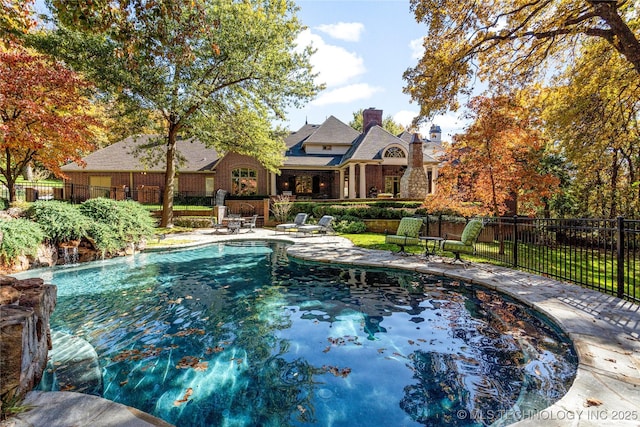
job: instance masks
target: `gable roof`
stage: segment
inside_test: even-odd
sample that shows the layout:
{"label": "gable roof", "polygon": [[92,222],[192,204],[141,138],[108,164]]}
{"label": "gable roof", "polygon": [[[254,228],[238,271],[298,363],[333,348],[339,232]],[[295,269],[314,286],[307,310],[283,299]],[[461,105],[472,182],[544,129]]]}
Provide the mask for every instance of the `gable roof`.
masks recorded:
{"label": "gable roof", "polygon": [[[86,170],[91,171],[165,171],[165,160],[164,149],[158,155],[154,155],[154,159],[158,159],[157,163],[150,165],[142,161],[144,154],[135,154],[135,149],[144,149],[145,146],[154,144],[154,139],[160,138],[159,147],[164,147],[163,137],[156,135],[139,135],[132,136],[94,152],[83,158],[86,163],[85,168],[74,163],[66,165],[61,168],[64,172],[74,172]],[[194,139],[177,140],[178,157],[184,160],[177,168],[181,171],[207,171],[213,169],[220,157],[215,149],[207,147],[202,143]]]}
{"label": "gable roof", "polygon": [[376,125],[369,129],[367,133],[361,135],[356,144],[354,144],[351,150],[345,154],[343,161],[352,160],[381,160],[384,149],[392,145],[397,146],[402,146],[408,153],[408,143],[405,141],[393,135],[380,126]]}
{"label": "gable roof", "polygon": [[360,134],[360,133],[348,125],[333,116],[331,116],[321,125],[304,141],[303,145],[312,144],[350,145]]}

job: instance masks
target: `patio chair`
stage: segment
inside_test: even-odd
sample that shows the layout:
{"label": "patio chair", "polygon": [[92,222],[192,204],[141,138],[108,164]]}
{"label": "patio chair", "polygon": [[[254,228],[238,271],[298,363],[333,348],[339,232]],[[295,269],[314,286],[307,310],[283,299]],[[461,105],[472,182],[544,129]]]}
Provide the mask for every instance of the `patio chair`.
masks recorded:
{"label": "patio chair", "polygon": [[247,228],[250,230],[247,232],[254,232],[254,228],[256,228],[256,224],[258,216],[257,214],[254,214],[250,219],[246,221],[242,224],[242,228]]}
{"label": "patio chair", "polygon": [[424,223],[422,218],[412,217],[403,217],[401,220],[395,235],[385,235],[385,243],[398,245],[400,248],[399,254],[406,255],[405,248],[406,246],[411,245],[421,246],[419,236]]}
{"label": "patio chair", "polygon": [[317,232],[319,234],[324,234],[333,233],[332,223],[334,216],[324,215],[319,221],[317,225],[303,225],[297,228],[297,232],[305,234],[312,234]]}
{"label": "patio chair", "polygon": [[444,236],[445,240],[442,241],[441,248],[444,251],[448,251],[454,253],[455,257],[454,262],[458,261],[463,262],[463,261],[460,257],[460,253],[475,254],[475,244],[484,226],[483,221],[475,219],[468,222],[465,227],[459,240],[451,239],[447,239],[447,235]]}
{"label": "patio chair", "polygon": [[296,230],[301,226],[304,225],[309,215],[305,213],[298,213],[295,218],[293,223],[288,223],[280,224],[276,226],[276,232],[290,232]]}

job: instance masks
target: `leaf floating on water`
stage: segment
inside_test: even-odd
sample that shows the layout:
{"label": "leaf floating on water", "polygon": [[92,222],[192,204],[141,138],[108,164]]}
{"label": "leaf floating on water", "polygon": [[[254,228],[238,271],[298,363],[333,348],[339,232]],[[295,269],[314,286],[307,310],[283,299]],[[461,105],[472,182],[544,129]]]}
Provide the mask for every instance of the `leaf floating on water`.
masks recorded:
{"label": "leaf floating on water", "polygon": [[192,388],[188,388],[185,393],[182,399],[176,400],[174,402],[174,406],[179,406],[183,403],[187,402],[188,401],[190,396],[193,394],[193,390]]}
{"label": "leaf floating on water", "polygon": [[121,387],[126,385],[128,382],[128,380],[123,380],[125,381],[120,382],[120,385]]}
{"label": "leaf floating on water", "polygon": [[192,356],[185,356],[177,363],[176,368],[179,369],[183,369],[192,368],[196,369],[196,367],[200,363],[200,359]]}
{"label": "leaf floating on water", "polygon": [[323,372],[328,372],[332,374],[337,377],[339,377],[346,378],[351,372],[351,368],[346,367],[341,369],[339,367],[333,366],[329,366],[325,365],[321,368],[325,371]]}
{"label": "leaf floating on water", "polygon": [[602,405],[603,403],[603,402],[597,399],[593,398],[587,398],[584,404],[585,407],[598,406]]}
{"label": "leaf floating on water", "polygon": [[214,347],[208,347],[206,351],[207,354],[218,353],[219,353],[225,350],[223,349],[225,348],[218,346]]}
{"label": "leaf floating on water", "polygon": [[410,339],[408,341],[409,345],[415,345],[415,341],[414,341]]}
{"label": "leaf floating on water", "polygon": [[327,346],[323,351],[323,353],[326,353],[330,351],[331,347],[332,346]]}
{"label": "leaf floating on water", "polygon": [[208,368],[208,362],[198,362],[194,367],[195,370],[198,371],[206,371]]}
{"label": "leaf floating on water", "polygon": [[378,351],[378,353],[382,354],[387,349],[385,348],[380,348],[376,351]]}

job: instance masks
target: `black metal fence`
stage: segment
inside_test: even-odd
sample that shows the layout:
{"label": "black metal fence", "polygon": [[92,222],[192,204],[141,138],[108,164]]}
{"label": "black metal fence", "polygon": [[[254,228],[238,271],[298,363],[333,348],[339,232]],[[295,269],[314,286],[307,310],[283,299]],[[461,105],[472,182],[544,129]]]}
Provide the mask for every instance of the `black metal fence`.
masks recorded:
{"label": "black metal fence", "polygon": [[485,219],[485,227],[476,246],[477,255],[489,259],[493,259],[513,267],[570,282],[635,302],[640,302],[640,221],[626,219],[621,217],[614,219],[561,219],[506,217]]}

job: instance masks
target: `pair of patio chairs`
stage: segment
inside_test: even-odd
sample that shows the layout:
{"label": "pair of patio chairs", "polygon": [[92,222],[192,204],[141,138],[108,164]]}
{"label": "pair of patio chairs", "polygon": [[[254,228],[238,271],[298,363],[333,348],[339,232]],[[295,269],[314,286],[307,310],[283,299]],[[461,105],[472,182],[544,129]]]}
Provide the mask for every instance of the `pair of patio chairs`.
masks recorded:
{"label": "pair of patio chairs", "polygon": [[[460,257],[460,253],[475,254],[475,245],[484,225],[481,220],[475,219],[467,223],[459,239],[448,239],[446,234],[440,245],[440,250],[451,252],[455,255],[454,262],[458,261],[463,262]],[[401,220],[395,235],[386,235],[385,242],[389,244],[394,244],[400,247],[400,254],[406,254],[405,247],[410,245],[421,246],[420,235],[424,223],[422,218],[412,217],[406,217]]]}

